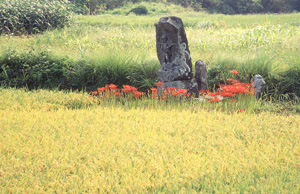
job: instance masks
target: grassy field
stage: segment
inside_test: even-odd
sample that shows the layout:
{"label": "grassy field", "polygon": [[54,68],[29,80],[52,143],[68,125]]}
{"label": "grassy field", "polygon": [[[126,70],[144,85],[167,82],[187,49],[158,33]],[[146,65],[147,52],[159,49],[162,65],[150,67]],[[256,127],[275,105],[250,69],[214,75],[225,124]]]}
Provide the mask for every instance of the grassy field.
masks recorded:
{"label": "grassy field", "polygon": [[102,106],[97,104],[87,95],[83,93],[74,93],[56,92],[43,90],[30,92],[22,90],[2,89],[0,93],[0,189],[1,193],[61,193],[65,192],[76,193],[88,192],[93,193],[227,193],[300,193],[300,187],[300,134],[300,115],[287,115],[264,112],[257,114],[247,112],[241,113],[226,113],[215,109],[191,108],[180,109],[175,106],[167,108],[127,108],[123,106]]}
{"label": "grassy field", "polygon": [[[300,193],[300,110],[299,101],[295,100],[287,102],[257,101],[254,97],[240,98],[235,102],[226,101],[218,103],[212,103],[195,101],[179,102],[159,102],[155,100],[135,100],[129,103],[113,99],[105,102],[94,98],[84,91],[35,90],[8,88],[0,88],[0,193],[188,193]],[[133,79],[126,74],[128,67],[140,66],[148,68],[128,75],[143,77],[147,87],[152,87],[153,81],[146,80],[160,67],[156,54],[154,23],[163,15],[152,14],[148,16],[122,15],[76,16],[71,26],[34,35],[12,36],[0,36],[0,61],[6,51],[13,50],[7,60],[21,53],[27,54],[48,52],[52,55],[38,55],[48,59],[68,58],[68,65],[75,63],[78,68],[70,69],[77,75],[72,78],[84,86],[89,78],[103,78],[102,82],[92,81],[93,87],[100,87],[113,81],[119,81],[122,74],[125,81]],[[224,80],[230,76],[229,70],[236,69],[240,71],[236,78],[249,81],[252,74],[263,74],[269,81],[274,77],[279,81],[281,72],[300,70],[300,14],[238,15],[230,16],[178,11],[177,13],[163,9],[161,13],[165,12],[170,16],[175,14],[183,19],[193,62],[199,59],[206,61],[210,73],[222,70],[218,78],[213,77],[210,83],[218,83],[216,79]],[[274,84],[273,93],[284,91]],[[286,86],[291,85],[290,80],[282,80]]]}
{"label": "grassy field", "polygon": [[[299,53],[300,43],[300,13],[291,14],[247,15],[238,15],[230,16],[191,12],[180,12],[175,14],[183,19],[191,53],[193,63],[200,59],[208,65],[210,89],[227,79],[229,70],[235,69],[241,72],[240,80],[248,83],[253,75],[260,74],[267,80],[267,93],[278,98],[284,94],[296,93],[299,97],[299,76],[296,72],[300,71],[300,57]],[[15,56],[14,52],[5,55],[6,51],[15,51],[19,53],[41,53],[46,52],[51,54],[52,58],[64,57],[69,60],[68,64],[76,64],[77,74],[70,78],[65,79],[81,80],[73,84],[77,89],[86,88],[94,88],[98,86],[123,80],[140,87],[152,87],[156,72],[160,66],[156,56],[155,35],[155,29],[154,25],[163,15],[138,16],[132,15],[125,16],[104,14],[96,16],[76,16],[71,26],[44,32],[40,34],[28,36],[0,36],[0,47],[2,51],[2,58],[10,59]],[[103,80],[103,75],[99,75],[99,71],[103,72],[110,67],[113,72],[125,69],[132,70],[134,66],[142,69],[138,80],[134,80],[134,73],[116,75],[112,73]],[[65,75],[74,74],[72,70]],[[167,14],[174,15],[174,11]],[[120,85],[123,83],[115,83]]]}
{"label": "grassy field", "polygon": [[[275,61],[280,61],[282,65],[295,65],[295,57],[299,59],[296,54],[300,46],[300,14],[270,15],[251,15],[243,16],[239,15],[231,16],[202,14],[198,13],[184,14],[177,14],[183,19],[190,47],[192,59],[195,61],[201,59],[209,63],[214,63],[219,58],[223,59],[227,57],[234,59],[246,58],[248,59],[262,55],[267,55]],[[4,50],[9,48],[21,51],[30,49],[41,50],[51,50],[56,54],[75,58],[82,57],[87,57],[92,58],[96,55],[101,57],[113,51],[124,53],[133,57],[147,60],[156,59],[155,40],[155,29],[154,25],[162,15],[146,16],[133,16],[102,15],[98,16],[75,16],[75,24],[64,29],[49,31],[40,35],[15,37],[11,36],[5,37],[1,36],[0,49]]]}

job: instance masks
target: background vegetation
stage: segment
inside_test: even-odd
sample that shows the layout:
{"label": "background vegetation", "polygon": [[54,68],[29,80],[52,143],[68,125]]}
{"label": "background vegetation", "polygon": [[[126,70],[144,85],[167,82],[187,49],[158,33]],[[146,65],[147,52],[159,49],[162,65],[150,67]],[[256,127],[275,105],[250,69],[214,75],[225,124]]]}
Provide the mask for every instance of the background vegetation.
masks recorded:
{"label": "background vegetation", "polygon": [[[0,81],[2,86],[37,88],[49,88],[89,90],[94,90],[109,83],[114,83],[119,85],[127,84],[139,87],[144,91],[153,86],[157,79],[156,72],[160,67],[156,54],[155,39],[155,29],[154,24],[162,15],[155,15],[154,13],[150,16],[122,15],[76,16],[72,25],[60,29],[56,29],[32,36],[0,36],[0,43],[1,52],[0,57]],[[200,58],[208,64],[209,80],[209,85],[211,89],[225,82],[230,75],[229,70],[235,69],[241,72],[237,78],[243,82],[249,82],[253,75],[261,74],[267,82],[267,95],[278,98],[294,99],[300,96],[299,54],[300,40],[300,15],[296,14],[231,16],[219,15],[212,15],[189,11],[179,6],[173,5],[174,9],[170,9],[153,3],[147,4],[143,3],[147,7],[151,7],[161,14],[165,11],[169,16],[175,13],[171,11],[176,10],[176,15],[183,19],[190,47],[193,64]],[[118,10],[126,13],[131,7]]]}
{"label": "background vegetation", "polygon": [[67,1],[59,0],[43,1],[45,0],[18,0],[8,1],[6,0],[0,3],[0,34],[29,34],[38,33],[50,29],[59,27],[63,27],[69,23],[71,16],[71,8]]}
{"label": "background vegetation", "polygon": [[300,0],[124,0],[70,0],[77,5],[77,12],[85,14],[94,14],[103,12],[107,10],[111,10],[119,7],[126,6],[129,4],[144,2],[166,3],[170,3],[184,6],[185,7],[189,7],[196,11],[201,11],[205,10],[213,13],[236,14],[261,13],[269,13],[267,12],[275,13],[279,13],[296,11],[300,10]]}

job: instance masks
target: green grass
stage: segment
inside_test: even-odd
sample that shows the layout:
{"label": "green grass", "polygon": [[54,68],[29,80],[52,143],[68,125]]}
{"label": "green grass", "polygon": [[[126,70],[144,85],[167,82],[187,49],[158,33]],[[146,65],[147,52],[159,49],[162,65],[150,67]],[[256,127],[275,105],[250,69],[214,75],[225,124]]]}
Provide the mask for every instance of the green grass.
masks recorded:
{"label": "green grass", "polygon": [[[275,61],[283,61],[283,56],[287,64],[291,58],[296,55],[299,44],[299,22],[300,14],[275,15],[231,16],[202,14],[191,16],[187,14],[181,16],[185,25],[193,61],[200,59],[213,63],[214,56],[227,55],[237,55],[237,57],[243,56],[246,52],[250,55],[255,55],[259,52],[265,52],[275,57]],[[115,50],[138,57],[147,56],[146,60],[156,59],[155,40],[155,29],[154,24],[158,21],[161,16],[120,16],[102,15],[98,16],[77,16],[75,25],[59,30],[48,31],[42,34],[31,37],[1,37],[0,49],[12,48],[22,50],[32,48],[39,50],[51,50],[60,55],[67,55],[73,58],[77,58],[82,56],[91,57],[95,55],[104,55],[106,51]]]}

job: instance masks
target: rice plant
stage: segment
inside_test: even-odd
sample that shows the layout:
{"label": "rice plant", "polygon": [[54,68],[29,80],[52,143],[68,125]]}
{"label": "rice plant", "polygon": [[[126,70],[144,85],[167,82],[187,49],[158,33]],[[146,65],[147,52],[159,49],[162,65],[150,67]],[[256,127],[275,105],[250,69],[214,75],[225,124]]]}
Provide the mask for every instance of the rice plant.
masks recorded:
{"label": "rice plant", "polygon": [[78,193],[82,192],[99,193],[210,193],[216,192],[225,193],[245,192],[252,193],[299,193],[300,189],[299,136],[299,115],[284,115],[276,113],[264,112],[257,114],[240,111],[229,113],[225,113],[217,109],[189,108],[181,109],[176,107],[154,108],[128,108],[116,105],[106,106],[99,105],[85,94],[45,91],[29,91],[10,89],[1,89],[0,94],[0,190],[4,193],[42,193],[55,192],[60,193],[69,192]]}

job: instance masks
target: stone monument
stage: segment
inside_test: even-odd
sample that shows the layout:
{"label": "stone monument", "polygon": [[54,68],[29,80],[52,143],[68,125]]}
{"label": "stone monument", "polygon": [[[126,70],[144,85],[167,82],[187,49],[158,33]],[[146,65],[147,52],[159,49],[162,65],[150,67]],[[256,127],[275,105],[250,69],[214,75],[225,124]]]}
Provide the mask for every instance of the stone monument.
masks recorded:
{"label": "stone monument", "polygon": [[262,96],[265,90],[265,86],[266,84],[264,80],[261,75],[258,74],[256,75],[250,80],[254,82],[251,84],[252,86],[255,90],[255,94],[257,99],[260,99]]}
{"label": "stone monument", "polygon": [[199,95],[199,91],[202,87],[207,91],[207,73],[205,63],[202,61],[196,61],[196,80],[193,76],[193,69],[192,65],[190,52],[187,39],[182,20],[180,18],[173,16],[169,17],[164,17],[160,18],[159,22],[155,24],[156,30],[156,41],[157,55],[161,65],[161,69],[157,70],[158,81],[164,82],[162,86],[165,88],[176,87],[179,89],[187,89],[189,93],[194,93],[197,98]]}

